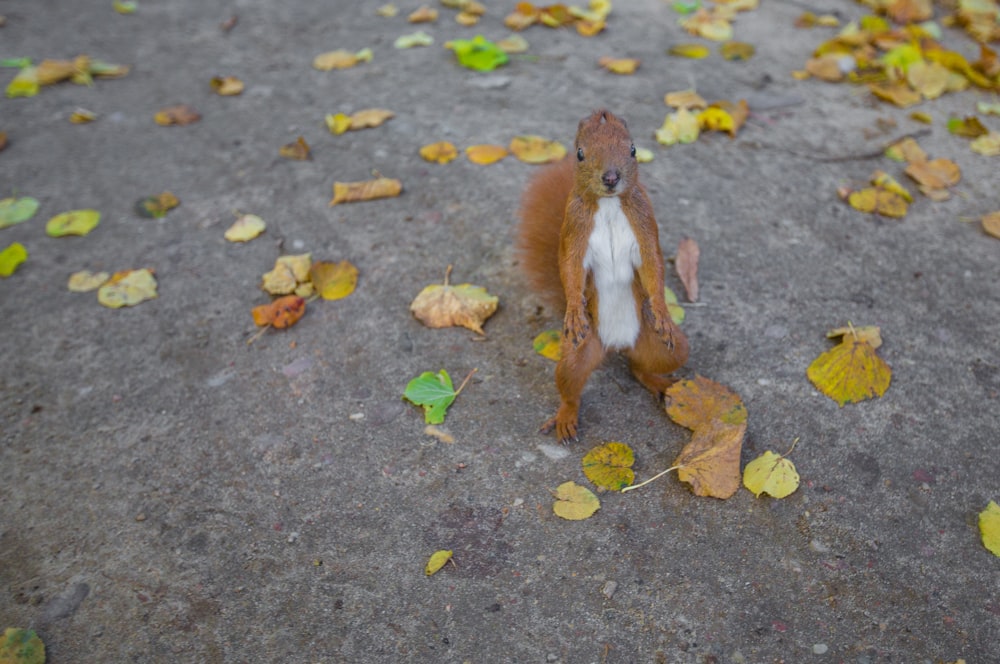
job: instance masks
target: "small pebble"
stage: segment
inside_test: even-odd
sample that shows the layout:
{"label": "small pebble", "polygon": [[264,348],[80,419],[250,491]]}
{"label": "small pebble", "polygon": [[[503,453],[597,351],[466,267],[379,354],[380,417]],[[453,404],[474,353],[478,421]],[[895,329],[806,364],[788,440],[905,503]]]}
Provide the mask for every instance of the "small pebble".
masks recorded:
{"label": "small pebble", "polygon": [[609,580],[604,584],[602,588],[602,592],[606,598],[611,599],[615,593],[617,589],[618,585],[616,581]]}
{"label": "small pebble", "polygon": [[141,522],[145,521],[147,517],[144,513],[139,513],[141,514],[136,515],[135,520],[137,522]]}
{"label": "small pebble", "polygon": [[288,544],[289,543],[295,543],[299,537],[300,536],[298,532],[294,532],[290,533],[287,539]]}
{"label": "small pebble", "polygon": [[828,650],[828,646],[823,643],[818,643],[813,646],[813,650],[814,654],[819,655],[825,654]]}

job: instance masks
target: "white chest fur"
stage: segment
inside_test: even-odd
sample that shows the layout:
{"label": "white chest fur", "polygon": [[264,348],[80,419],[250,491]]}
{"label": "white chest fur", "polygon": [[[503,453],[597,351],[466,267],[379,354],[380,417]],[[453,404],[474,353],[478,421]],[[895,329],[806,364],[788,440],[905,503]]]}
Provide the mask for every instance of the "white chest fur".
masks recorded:
{"label": "white chest fur", "polygon": [[637,241],[618,197],[600,198],[594,220],[594,228],[590,237],[584,261],[584,269],[591,271],[597,293],[598,332],[604,346],[610,349],[631,347],[636,341],[639,331],[639,321],[632,289],[635,269],[641,265],[641,258]]}

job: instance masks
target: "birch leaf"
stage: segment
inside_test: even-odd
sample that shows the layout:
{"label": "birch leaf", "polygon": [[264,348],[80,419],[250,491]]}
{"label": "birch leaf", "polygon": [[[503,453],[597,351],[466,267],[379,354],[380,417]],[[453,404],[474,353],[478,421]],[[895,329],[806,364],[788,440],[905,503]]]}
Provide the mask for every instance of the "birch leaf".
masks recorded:
{"label": "birch leaf", "polygon": [[597,487],[614,491],[620,491],[623,487],[631,485],[634,480],[634,473],[631,468],[634,463],[634,453],[628,445],[618,442],[609,442],[591,450],[582,458],[582,466],[584,473]]}
{"label": "birch leaf", "polygon": [[465,149],[466,157],[473,163],[480,165],[489,165],[501,160],[509,154],[508,150],[502,145],[483,144],[470,146]]}
{"label": "birch leaf", "polygon": [[18,242],[14,242],[0,252],[0,277],[5,278],[11,276],[17,269],[28,257],[28,253],[24,245]]}
{"label": "birch leaf", "polygon": [[224,237],[227,241],[234,242],[247,242],[257,237],[266,230],[266,222],[259,216],[252,214],[244,214],[237,219],[224,233]]}
{"label": "birch leaf", "polygon": [[67,211],[53,217],[46,223],[46,234],[52,237],[59,237],[70,235],[85,236],[99,224],[100,218],[100,211],[89,209]]}
{"label": "birch leaf", "polygon": [[452,559],[453,554],[453,550],[439,550],[431,555],[425,567],[425,573],[428,577],[434,574],[444,567],[447,562]]}
{"label": "birch leaf", "polygon": [[996,556],[1000,557],[1000,505],[993,501],[990,501],[986,508],[979,514],[978,523],[983,544],[992,553]]}
{"label": "birch leaf", "polygon": [[426,145],[420,148],[419,153],[424,160],[434,163],[445,164],[455,159],[458,155],[458,150],[452,143],[445,141],[441,141],[436,143]]}
{"label": "birch leaf", "polygon": [[33,217],[39,207],[39,203],[36,199],[29,197],[15,198],[11,197],[0,200],[0,229],[15,225],[23,222]]}
{"label": "birch leaf", "polygon": [[883,395],[891,381],[891,369],[876,353],[871,344],[861,339],[854,333],[843,334],[841,343],[818,357],[808,368],[807,374],[811,382],[824,394],[830,397],[841,406],[849,402],[853,403]]}
{"label": "birch leaf", "polygon": [[358,269],[347,260],[336,263],[317,261],[311,266],[309,275],[316,292],[325,300],[337,300],[348,296],[355,290],[358,278]]}
{"label": "birch leaf", "polygon": [[597,496],[587,488],[579,485],[572,481],[569,481],[559,485],[554,493],[555,501],[553,505],[553,510],[556,515],[566,520],[584,520],[593,515],[600,507],[600,502]]}
{"label": "birch leaf", "polygon": [[97,289],[108,281],[111,276],[108,272],[101,272],[93,273],[87,270],[83,270],[72,274],[69,278],[67,286],[71,292],[89,292]]}
{"label": "birch leaf", "polygon": [[424,288],[412,302],[410,308],[415,317],[428,327],[435,328],[458,326],[465,327],[481,335],[485,334],[481,326],[497,309],[499,298],[488,293],[485,288],[466,283],[455,286],[449,285],[447,276],[444,284],[433,284]]}
{"label": "birch leaf", "polygon": [[557,161],[563,158],[566,153],[565,147],[559,142],[535,135],[523,135],[513,138],[508,149],[520,160],[527,163],[539,164]]}
{"label": "birch leaf", "polygon": [[158,297],[156,279],[151,270],[144,268],[143,269],[122,271],[116,273],[103,285],[99,288],[97,296],[99,303],[108,308],[117,308],[133,306],[147,300]]}
{"label": "birch leaf", "polygon": [[784,457],[769,450],[746,465],[743,475],[744,486],[758,497],[764,493],[779,499],[786,497],[795,491],[799,485],[799,476],[793,463]]}

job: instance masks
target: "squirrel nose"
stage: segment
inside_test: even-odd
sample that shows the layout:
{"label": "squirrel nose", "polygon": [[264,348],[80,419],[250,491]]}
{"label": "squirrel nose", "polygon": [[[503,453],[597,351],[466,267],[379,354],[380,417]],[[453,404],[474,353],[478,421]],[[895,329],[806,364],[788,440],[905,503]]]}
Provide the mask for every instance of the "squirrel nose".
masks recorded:
{"label": "squirrel nose", "polygon": [[602,183],[609,189],[613,189],[619,182],[621,177],[620,170],[614,169],[605,172],[602,176]]}

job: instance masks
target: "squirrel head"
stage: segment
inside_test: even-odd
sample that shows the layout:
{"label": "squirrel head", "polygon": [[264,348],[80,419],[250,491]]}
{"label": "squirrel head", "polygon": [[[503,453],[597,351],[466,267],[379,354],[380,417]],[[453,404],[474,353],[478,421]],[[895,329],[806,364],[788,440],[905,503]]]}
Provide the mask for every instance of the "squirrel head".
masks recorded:
{"label": "squirrel head", "polygon": [[585,192],[595,197],[618,196],[638,184],[638,172],[635,147],[625,121],[606,110],[600,109],[580,121],[575,143],[577,162],[575,172],[577,192]]}

